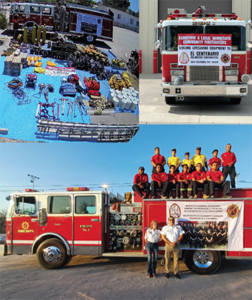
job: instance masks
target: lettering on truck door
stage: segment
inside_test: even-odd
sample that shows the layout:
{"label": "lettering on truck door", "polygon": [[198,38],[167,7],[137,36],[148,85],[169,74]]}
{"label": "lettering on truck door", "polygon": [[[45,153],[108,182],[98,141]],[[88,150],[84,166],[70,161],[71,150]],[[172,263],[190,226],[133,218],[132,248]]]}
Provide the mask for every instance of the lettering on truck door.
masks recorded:
{"label": "lettering on truck door", "polygon": [[74,254],[100,255],[102,246],[101,229],[102,218],[101,215],[101,194],[78,194],[74,196],[75,209],[74,214]]}

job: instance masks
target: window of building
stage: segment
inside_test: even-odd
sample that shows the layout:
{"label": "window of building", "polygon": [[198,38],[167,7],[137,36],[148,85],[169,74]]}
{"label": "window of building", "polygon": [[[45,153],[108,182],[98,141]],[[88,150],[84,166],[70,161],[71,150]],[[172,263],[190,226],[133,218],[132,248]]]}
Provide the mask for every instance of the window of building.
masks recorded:
{"label": "window of building", "polygon": [[48,213],[57,214],[67,214],[71,213],[71,200],[70,196],[49,196],[48,199],[47,211]]}
{"label": "window of building", "polygon": [[131,19],[130,20],[130,24],[133,25],[133,21],[135,20]]}
{"label": "window of building", "polygon": [[51,8],[47,7],[42,7],[42,14],[47,15],[51,15]]}
{"label": "window of building", "polygon": [[30,6],[30,13],[33,14],[40,14],[40,7],[38,6]]}
{"label": "window of building", "polygon": [[137,21],[137,26],[139,26],[139,21]]}
{"label": "window of building", "polygon": [[117,19],[121,19],[121,14],[118,14],[117,17]]}
{"label": "window of building", "polygon": [[15,213],[18,214],[32,215],[36,213],[36,201],[35,197],[29,196],[31,197],[17,197],[15,203]]}
{"label": "window of building", "polygon": [[75,199],[75,210],[76,214],[95,214],[96,212],[96,200],[95,196],[76,196]]}

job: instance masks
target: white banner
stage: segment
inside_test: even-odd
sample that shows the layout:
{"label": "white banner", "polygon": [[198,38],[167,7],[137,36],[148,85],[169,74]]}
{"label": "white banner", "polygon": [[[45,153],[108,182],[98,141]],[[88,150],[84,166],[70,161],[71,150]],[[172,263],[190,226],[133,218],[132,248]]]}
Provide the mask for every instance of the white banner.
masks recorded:
{"label": "white banner", "polygon": [[180,244],[181,249],[208,249],[238,251],[243,249],[243,230],[244,208],[244,202],[231,201],[233,202],[225,201],[201,202],[179,201],[175,203],[173,202],[167,201],[167,220],[169,216],[174,216],[177,224],[181,225],[185,232],[184,237]]}
{"label": "white banner", "polygon": [[231,58],[232,39],[232,35],[226,34],[178,34],[178,65],[203,66],[230,66]]}

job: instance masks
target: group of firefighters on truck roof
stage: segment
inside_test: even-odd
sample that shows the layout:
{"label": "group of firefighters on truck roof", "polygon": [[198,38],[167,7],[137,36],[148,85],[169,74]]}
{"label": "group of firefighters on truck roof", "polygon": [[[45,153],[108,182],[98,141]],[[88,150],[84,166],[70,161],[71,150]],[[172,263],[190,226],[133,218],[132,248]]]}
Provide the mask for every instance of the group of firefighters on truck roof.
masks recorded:
{"label": "group of firefighters on truck roof", "polygon": [[[204,154],[201,154],[201,147],[196,147],[196,154],[190,159],[190,153],[185,151],[185,158],[182,162],[182,172],[178,171],[182,161],[176,155],[176,148],[172,149],[172,156],[168,158],[167,164],[169,167],[169,174],[165,173],[164,168],[166,164],[166,160],[164,156],[160,154],[159,146],[155,148],[155,154],[152,158],[151,161],[153,168],[151,179],[151,184],[149,183],[148,176],[144,171],[144,167],[139,167],[139,173],[135,175],[132,189],[143,198],[156,198],[157,189],[162,189],[161,198],[163,199],[172,198],[172,190],[175,189],[176,193],[176,198],[184,199],[186,190],[188,199],[198,198],[198,188],[203,188],[203,198],[206,199],[210,197],[214,199],[214,189],[217,188],[223,190],[223,198],[231,198],[230,191],[230,182],[225,180],[229,174],[230,175],[231,183],[231,187],[235,189],[235,181],[236,173],[235,168],[236,158],[235,154],[231,151],[231,144],[227,144],[226,148],[226,152],[221,155],[221,159],[217,157],[218,155],[218,150],[216,149],[212,151],[213,157],[208,162]],[[219,170],[222,164],[222,171]],[[207,169],[209,165],[210,170]],[[146,196],[142,193],[145,192]]]}

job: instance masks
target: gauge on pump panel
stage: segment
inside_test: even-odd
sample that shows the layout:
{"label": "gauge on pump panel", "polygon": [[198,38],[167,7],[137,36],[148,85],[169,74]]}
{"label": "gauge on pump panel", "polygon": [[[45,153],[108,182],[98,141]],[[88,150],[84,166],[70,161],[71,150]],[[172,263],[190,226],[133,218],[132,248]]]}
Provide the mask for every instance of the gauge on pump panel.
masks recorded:
{"label": "gauge on pump panel", "polygon": [[127,216],[124,214],[121,215],[121,220],[124,221],[126,220]]}
{"label": "gauge on pump panel", "polygon": [[114,217],[115,221],[119,221],[120,219],[120,215],[118,214],[117,213]]}

